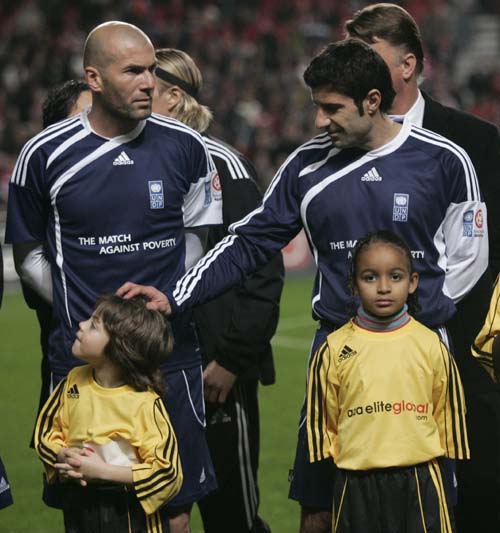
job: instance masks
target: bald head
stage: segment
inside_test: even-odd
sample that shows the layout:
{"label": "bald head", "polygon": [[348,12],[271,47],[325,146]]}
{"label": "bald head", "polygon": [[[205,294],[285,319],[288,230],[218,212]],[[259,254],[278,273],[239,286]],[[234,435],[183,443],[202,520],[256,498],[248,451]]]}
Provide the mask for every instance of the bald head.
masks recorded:
{"label": "bald head", "polygon": [[118,54],[123,54],[128,48],[145,47],[149,47],[154,51],[151,41],[143,31],[131,24],[119,21],[111,21],[99,25],[90,32],[85,42],[83,62],[84,62],[84,68],[91,66],[101,68],[105,67],[115,59]]}
{"label": "bald head", "polygon": [[138,121],[146,119],[151,113],[153,92],[155,84],[154,72],[156,65],[154,49],[150,40],[139,28],[127,23],[115,21],[99,25],[90,33],[85,44],[84,55],[85,78],[92,93],[92,107],[88,116],[91,126],[101,135],[112,137],[130,131],[136,126]]}

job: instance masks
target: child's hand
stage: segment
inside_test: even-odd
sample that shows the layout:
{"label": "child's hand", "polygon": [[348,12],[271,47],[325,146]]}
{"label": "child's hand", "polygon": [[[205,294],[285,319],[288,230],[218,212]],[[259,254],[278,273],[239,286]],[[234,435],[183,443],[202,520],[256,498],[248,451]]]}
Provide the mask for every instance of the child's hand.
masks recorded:
{"label": "child's hand", "polygon": [[103,469],[106,464],[101,457],[89,448],[64,448],[58,453],[58,458],[62,461],[53,465],[57,470],[61,478],[66,479],[74,480],[78,481],[81,486],[86,486],[88,481],[96,479],[100,479]]}
{"label": "child's hand", "polygon": [[69,476],[81,480],[80,485],[85,486],[89,480],[90,481],[102,479],[107,466],[107,463],[97,454],[92,450],[87,448],[83,448],[76,454],[71,454],[66,463],[72,468],[68,473]]}
{"label": "child's hand", "polygon": [[65,448],[61,448],[57,455],[57,459],[58,463],[64,463],[66,462],[68,457],[76,454],[80,454],[81,450],[80,448],[70,447],[66,448],[65,446]]}

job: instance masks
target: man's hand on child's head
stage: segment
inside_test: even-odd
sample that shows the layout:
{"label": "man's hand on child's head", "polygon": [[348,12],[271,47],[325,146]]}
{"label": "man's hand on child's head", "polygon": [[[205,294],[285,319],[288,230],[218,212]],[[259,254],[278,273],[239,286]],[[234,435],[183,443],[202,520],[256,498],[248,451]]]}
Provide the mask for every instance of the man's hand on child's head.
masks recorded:
{"label": "man's hand on child's head", "polygon": [[125,299],[127,299],[142,295],[146,297],[148,301],[146,305],[148,309],[160,311],[168,316],[171,314],[171,307],[166,295],[154,287],[150,286],[139,285],[131,282],[125,282],[116,292],[117,295]]}

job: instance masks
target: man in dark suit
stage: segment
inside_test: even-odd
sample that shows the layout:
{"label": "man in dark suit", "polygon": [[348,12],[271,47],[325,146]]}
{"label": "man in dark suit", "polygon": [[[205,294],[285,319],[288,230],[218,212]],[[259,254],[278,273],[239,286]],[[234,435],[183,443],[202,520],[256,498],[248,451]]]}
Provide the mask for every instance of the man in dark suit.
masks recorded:
{"label": "man in dark suit", "polygon": [[492,277],[498,274],[500,266],[500,135],[496,126],[464,112],[442,105],[418,88],[424,65],[424,56],[419,28],[409,13],[395,4],[384,3],[370,5],[355,13],[352,19],[346,22],[346,35],[364,40],[383,57],[390,69],[396,96],[390,112],[395,120],[406,120],[445,136],[465,149],[473,162],[487,207],[490,253],[490,268],[474,288],[457,306],[457,313],[447,325],[452,337],[455,357],[461,373],[467,399],[468,415],[467,419],[472,459],[457,466],[458,484],[457,524],[461,533],[471,531],[484,533],[500,531],[500,390],[470,354],[470,347],[481,327],[487,312],[491,293]]}

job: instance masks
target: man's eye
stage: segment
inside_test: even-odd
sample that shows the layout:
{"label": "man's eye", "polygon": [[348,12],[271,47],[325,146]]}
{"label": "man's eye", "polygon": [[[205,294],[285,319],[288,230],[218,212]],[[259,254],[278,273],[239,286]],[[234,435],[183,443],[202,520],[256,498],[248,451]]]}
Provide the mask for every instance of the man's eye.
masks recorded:
{"label": "man's eye", "polygon": [[403,277],[399,274],[393,274],[392,276],[392,280],[395,281],[400,281],[402,278]]}
{"label": "man's eye", "polygon": [[375,276],[373,275],[366,275],[363,277],[364,281],[370,282],[375,280]]}

